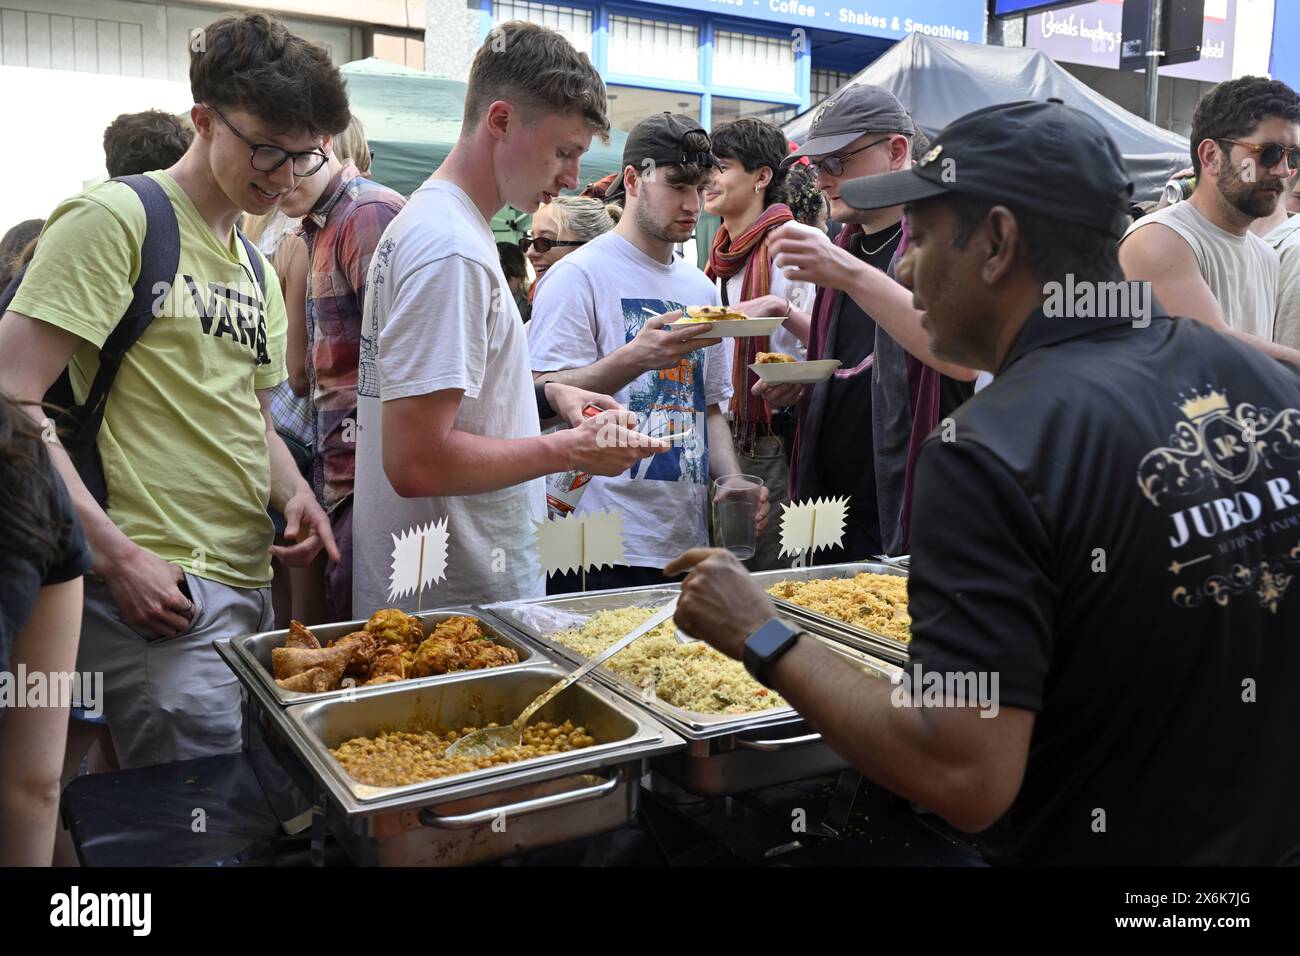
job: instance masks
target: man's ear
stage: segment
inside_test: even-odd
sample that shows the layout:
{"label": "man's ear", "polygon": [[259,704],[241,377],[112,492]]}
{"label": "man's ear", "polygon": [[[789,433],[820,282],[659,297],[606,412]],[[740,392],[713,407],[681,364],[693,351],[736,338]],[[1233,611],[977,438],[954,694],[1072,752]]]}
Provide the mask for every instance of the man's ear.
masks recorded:
{"label": "man's ear", "polygon": [[623,184],[625,195],[632,198],[637,198],[639,194],[640,179],[634,166],[628,164],[623,171]]}
{"label": "man's ear", "polygon": [[1013,213],[1004,206],[994,206],[988,213],[983,227],[987,234],[986,242],[988,251],[985,260],[981,266],[981,278],[989,285],[993,285],[1007,276],[1014,269],[1019,229]]}
{"label": "man's ear", "polygon": [[511,124],[514,120],[513,107],[505,101],[497,100],[490,104],[485,114],[484,123],[493,138],[499,140],[504,140],[509,131]]}
{"label": "man's ear", "polygon": [[1203,171],[1207,170],[1217,177],[1223,173],[1222,165],[1227,157],[1217,141],[1208,138],[1203,140],[1198,144],[1197,153]]}
{"label": "man's ear", "polygon": [[321,149],[328,156],[334,157],[332,149],[333,136],[328,134],[322,137]]}
{"label": "man's ear", "polygon": [[896,171],[906,167],[911,154],[911,146],[906,136],[898,135],[891,138],[890,145],[890,171]]}
{"label": "man's ear", "polygon": [[190,110],[190,119],[197,135],[210,140],[212,136],[213,116],[207,108],[195,103]]}

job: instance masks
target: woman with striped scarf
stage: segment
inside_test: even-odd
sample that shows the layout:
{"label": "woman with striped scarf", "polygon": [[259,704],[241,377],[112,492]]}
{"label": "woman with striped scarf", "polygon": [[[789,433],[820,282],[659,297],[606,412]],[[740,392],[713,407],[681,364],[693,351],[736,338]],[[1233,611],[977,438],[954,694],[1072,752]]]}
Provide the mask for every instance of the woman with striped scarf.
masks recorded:
{"label": "woman with striped scarf", "polygon": [[[805,357],[808,311],[816,289],[808,282],[791,282],[773,265],[768,246],[771,231],[794,218],[790,208],[782,202],[785,174],[781,167],[788,145],[780,128],[756,119],[747,118],[719,125],[712,133],[713,149],[721,166],[705,195],[705,209],[724,221],[714,238],[705,272],[717,285],[724,304],[736,306],[750,316],[783,316],[793,318],[768,337],[728,339],[732,346],[733,395],[728,412],[742,472],[764,478],[773,504],[787,500],[787,447],[793,435],[793,421],[787,409],[773,408],[765,398],[752,394],[757,378],[750,368],[758,352],[782,352],[801,360]],[[773,521],[759,542],[756,554],[747,564],[753,571],[778,567],[779,527]],[[805,319],[802,328],[796,323],[800,315]]]}

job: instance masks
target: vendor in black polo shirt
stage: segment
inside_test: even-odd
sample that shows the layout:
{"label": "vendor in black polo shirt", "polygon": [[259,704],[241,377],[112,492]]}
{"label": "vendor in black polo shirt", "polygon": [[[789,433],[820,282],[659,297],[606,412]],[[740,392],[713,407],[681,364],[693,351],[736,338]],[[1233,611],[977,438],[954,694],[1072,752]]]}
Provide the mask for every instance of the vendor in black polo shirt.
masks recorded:
{"label": "vendor in black polo shirt", "polygon": [[917,169],[846,184],[845,200],[860,206],[906,205],[912,242],[898,272],[914,293],[936,356],[997,371],[993,383],[955,413],[955,429],[931,433],[918,459],[912,559],[910,679],[897,687],[872,677],[777,621],[762,589],[725,552],[688,551],[665,571],[692,569],[676,611],[679,626],[737,658],[789,700],[861,772],[973,833],[989,860],[1006,863],[1271,864],[1300,861],[1300,587],[1292,584],[1300,568],[1300,378],[1289,368],[1195,321],[1168,318],[1144,298],[1146,289],[1123,286],[1116,248],[1131,187],[1114,144],[1097,121],[1058,102],[1008,104],[972,113],[945,129]]}

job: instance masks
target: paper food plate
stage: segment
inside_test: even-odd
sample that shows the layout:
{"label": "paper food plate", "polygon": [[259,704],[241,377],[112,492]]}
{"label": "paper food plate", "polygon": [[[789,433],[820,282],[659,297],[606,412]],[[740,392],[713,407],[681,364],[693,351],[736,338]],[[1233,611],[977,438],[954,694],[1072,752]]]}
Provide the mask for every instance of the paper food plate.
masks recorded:
{"label": "paper food plate", "polygon": [[787,363],[772,363],[768,364],[754,363],[749,366],[761,380],[771,385],[790,384],[814,384],[828,379],[841,364],[839,359],[822,360]]}
{"label": "paper food plate", "polygon": [[[743,320],[731,320],[715,321],[711,323],[712,328],[705,336],[709,338],[736,337],[734,338],[765,336],[770,334],[785,321],[781,316],[772,318],[754,318]],[[702,323],[680,321],[664,327],[673,330],[688,330],[696,327]]]}

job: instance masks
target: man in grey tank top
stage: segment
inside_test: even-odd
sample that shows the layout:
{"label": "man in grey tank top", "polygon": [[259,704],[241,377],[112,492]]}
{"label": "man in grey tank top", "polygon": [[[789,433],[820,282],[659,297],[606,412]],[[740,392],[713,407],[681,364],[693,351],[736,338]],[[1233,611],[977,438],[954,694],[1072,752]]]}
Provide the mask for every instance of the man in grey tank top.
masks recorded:
{"label": "man in grey tank top", "polygon": [[1128,279],[1149,281],[1157,299],[1171,314],[1188,316],[1246,341],[1272,356],[1300,365],[1300,351],[1273,342],[1279,278],[1278,254],[1248,228],[1254,220],[1271,215],[1281,200],[1287,179],[1300,161],[1300,97],[1284,83],[1257,77],[1245,77],[1220,84],[1200,100],[1192,123],[1192,165],[1199,179],[1191,198],[1136,220],[1121,241],[1120,262]]}

